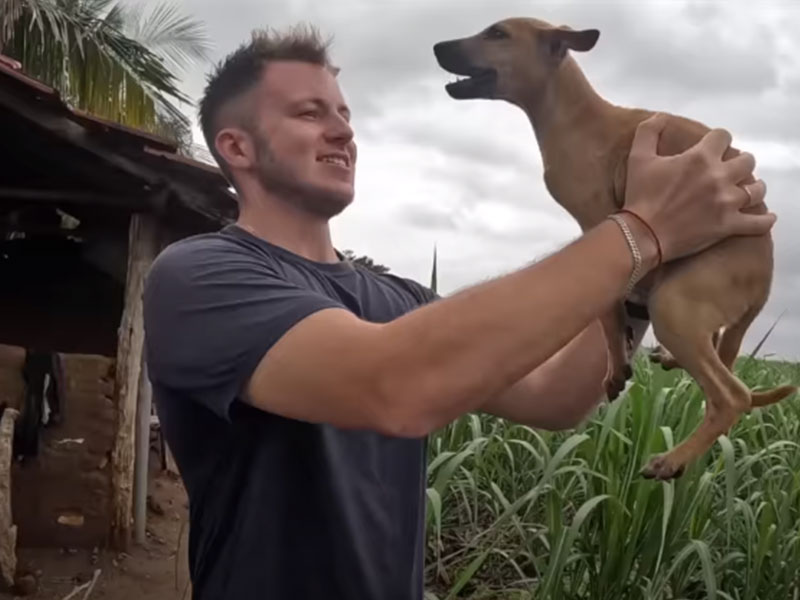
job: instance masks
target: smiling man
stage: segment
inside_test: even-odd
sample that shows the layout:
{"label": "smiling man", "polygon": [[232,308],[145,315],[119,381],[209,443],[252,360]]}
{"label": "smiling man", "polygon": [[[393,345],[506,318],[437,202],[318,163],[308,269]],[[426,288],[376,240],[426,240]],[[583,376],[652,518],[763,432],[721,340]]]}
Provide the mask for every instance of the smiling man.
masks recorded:
{"label": "smiling man", "polygon": [[[601,399],[608,358],[598,316],[622,296],[630,284],[657,266],[657,243],[637,220],[606,221],[551,257],[447,298],[438,298],[421,284],[392,274],[377,274],[346,261],[331,242],[329,222],[353,201],[357,154],[349,111],[323,44],[313,30],[297,29],[284,34],[259,34],[228,57],[211,76],[201,106],[202,127],[212,153],[238,193],[239,221],[219,231],[182,240],[165,249],[151,268],[144,296],[147,359],[157,410],[190,498],[189,558],[194,600],[337,600],[421,600],[423,596],[426,435],[463,414],[480,410],[540,428],[561,429],[579,424]],[[750,195],[736,184],[752,172],[752,156],[720,163],[730,136],[716,130],[685,155],[663,159],[654,154],[661,124],[657,118],[640,126],[631,155],[626,206],[646,219],[659,238],[665,261],[689,255],[727,236],[768,232],[775,217],[740,213]],[[755,202],[764,198],[761,182],[750,188]],[[635,336],[638,344],[647,323],[641,322]]]}

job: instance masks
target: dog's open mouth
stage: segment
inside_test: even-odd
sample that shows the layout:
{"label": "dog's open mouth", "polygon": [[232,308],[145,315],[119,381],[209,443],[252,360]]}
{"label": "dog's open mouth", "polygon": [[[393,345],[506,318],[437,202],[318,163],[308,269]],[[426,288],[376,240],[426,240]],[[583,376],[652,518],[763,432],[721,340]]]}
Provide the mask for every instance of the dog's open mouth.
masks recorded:
{"label": "dog's open mouth", "polygon": [[451,97],[457,99],[480,98],[489,98],[493,96],[497,80],[497,71],[493,68],[474,66],[464,48],[462,40],[452,40],[436,43],[433,48],[436,59],[441,67],[452,74],[460,77],[456,80],[446,84],[445,88]]}
{"label": "dog's open mouth", "polygon": [[455,99],[483,98],[490,97],[495,87],[497,76],[497,72],[492,68],[473,69],[469,69],[467,73],[454,73],[459,76],[457,80],[446,84],[444,89]]}

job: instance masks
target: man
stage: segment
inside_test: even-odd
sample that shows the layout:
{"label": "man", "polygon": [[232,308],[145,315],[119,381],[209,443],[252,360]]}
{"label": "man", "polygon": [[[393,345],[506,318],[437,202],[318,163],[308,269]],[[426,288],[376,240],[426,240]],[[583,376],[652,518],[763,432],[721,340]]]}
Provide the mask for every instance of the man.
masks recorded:
{"label": "man", "polygon": [[[607,357],[598,315],[624,294],[636,265],[643,274],[657,265],[657,241],[639,220],[606,221],[547,259],[439,300],[421,284],[390,274],[378,275],[343,260],[330,239],[329,222],[353,201],[356,148],[348,110],[324,45],[315,34],[298,28],[285,34],[259,35],[227,58],[209,80],[200,109],[207,144],[237,192],[240,208],[239,222],[218,232],[181,241],[164,250],[151,269],[144,299],[149,372],[160,417],[190,497],[190,561],[195,599],[274,599],[421,600],[423,583],[426,435],[461,415],[479,410],[540,428],[561,429],[577,425],[602,399]],[[750,154],[723,164],[720,158],[731,137],[717,130],[684,155],[667,159],[655,155],[661,120],[655,119],[640,127],[631,157],[626,205],[649,223],[660,243],[664,261],[689,255],[729,235],[768,232],[775,217],[743,214],[749,195],[739,184],[755,167]],[[766,191],[762,181],[749,187],[754,202],[762,202]],[[647,322],[638,326],[637,344]]]}

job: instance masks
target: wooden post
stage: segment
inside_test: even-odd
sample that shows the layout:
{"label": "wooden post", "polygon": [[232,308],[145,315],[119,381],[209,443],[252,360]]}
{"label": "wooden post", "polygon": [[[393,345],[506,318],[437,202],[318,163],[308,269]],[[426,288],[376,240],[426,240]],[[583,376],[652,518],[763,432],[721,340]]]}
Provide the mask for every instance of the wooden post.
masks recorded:
{"label": "wooden post", "polygon": [[151,386],[148,378],[146,362],[143,357],[141,367],[141,374],[139,382],[138,399],[136,423],[136,441],[134,487],[134,538],[136,543],[143,544],[146,538],[147,506],[151,415],[152,411],[151,392]]}
{"label": "wooden post", "polygon": [[144,337],[142,307],[142,297],[145,277],[158,251],[159,244],[157,231],[158,223],[153,217],[143,214],[133,214],[130,221],[128,258],[124,308],[118,334],[118,343],[115,374],[115,397],[117,409],[117,430],[112,456],[112,505],[111,544],[116,550],[127,551],[130,546],[135,455],[135,427],[138,392]]}
{"label": "wooden post", "polygon": [[6,407],[0,419],[0,580],[4,589],[9,590],[14,586],[17,561],[16,551],[17,541],[17,528],[12,522],[11,481],[12,446],[13,444],[14,424],[20,413],[15,409]]}

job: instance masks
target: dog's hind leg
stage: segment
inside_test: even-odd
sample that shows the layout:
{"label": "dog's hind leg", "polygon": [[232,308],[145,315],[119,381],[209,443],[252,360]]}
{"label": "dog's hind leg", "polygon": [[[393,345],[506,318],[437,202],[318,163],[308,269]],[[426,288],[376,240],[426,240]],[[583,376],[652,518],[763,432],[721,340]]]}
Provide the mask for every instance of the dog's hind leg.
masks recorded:
{"label": "dog's hind leg", "polygon": [[739,354],[742,341],[747,330],[757,314],[757,311],[748,311],[738,322],[724,329],[719,341],[717,350],[721,360],[728,370],[734,372],[734,363]]}
{"label": "dog's hind leg", "polygon": [[[739,354],[741,344],[745,334],[758,312],[752,309],[737,323],[724,330],[719,343],[718,351],[721,361],[733,373],[735,361]],[[751,392],[751,408],[761,407],[776,403],[796,391],[796,387],[788,385],[764,391]]]}
{"label": "dog's hind leg", "polygon": [[713,332],[718,331],[723,317],[714,307],[707,304],[695,303],[677,294],[661,294],[651,304],[654,332],[658,339],[700,386],[706,398],[705,416],[701,424],[687,439],[671,450],[652,459],[641,473],[647,478],[666,479],[680,476],[688,465],[708,450],[720,435],[727,433],[743,412],[749,410],[751,399],[750,391],[724,364],[713,343]]}

